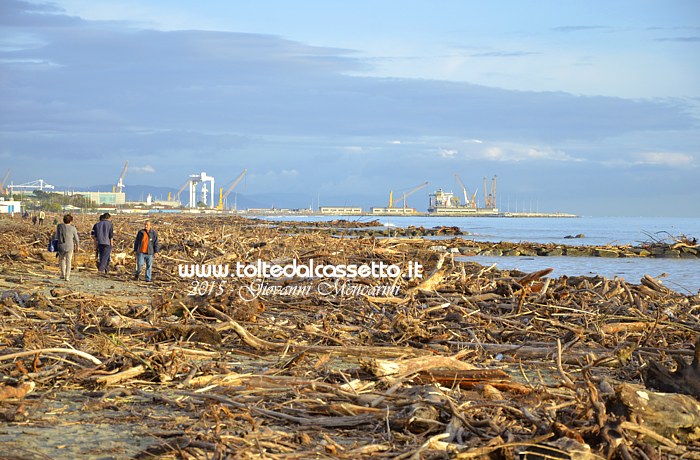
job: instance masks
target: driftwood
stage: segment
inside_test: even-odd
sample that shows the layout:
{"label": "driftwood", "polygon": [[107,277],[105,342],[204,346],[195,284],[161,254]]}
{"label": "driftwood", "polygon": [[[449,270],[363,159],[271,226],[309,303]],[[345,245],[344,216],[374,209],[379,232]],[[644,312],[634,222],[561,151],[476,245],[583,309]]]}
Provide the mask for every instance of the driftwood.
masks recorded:
{"label": "driftwood", "polygon": [[619,399],[627,409],[634,420],[654,434],[649,435],[653,440],[674,448],[679,447],[671,439],[676,439],[681,442],[700,441],[700,404],[697,399],[680,394],[670,393],[659,393],[650,391],[638,385],[622,384],[618,391]]}
{"label": "driftwood", "polygon": [[647,370],[647,384],[662,391],[687,394],[700,399],[700,335],[695,343],[694,359],[690,365],[681,357],[676,358],[677,369],[671,372],[663,365],[655,361],[651,361]]}
{"label": "driftwood", "polygon": [[[21,442],[13,452],[38,452],[51,458],[85,458],[95,454],[89,447],[106,443],[84,431],[84,439],[69,439],[72,426],[101,426],[121,458],[321,458],[364,459],[513,458],[616,459],[698,456],[697,392],[700,297],[670,290],[657,279],[626,280],[589,276],[551,278],[547,267],[530,273],[486,267],[455,257],[459,250],[505,248],[510,244],[477,242],[457,237],[436,241],[423,238],[376,237],[374,226],[362,222],[308,223],[248,220],[233,216],[151,215],[163,252],[155,259],[153,283],[133,282],[131,244],[145,217],[115,214],[115,259],[107,276],[97,274],[89,234],[95,216],[75,216],[85,251],[76,258],[71,283],[59,281],[56,258],[45,250],[52,229],[0,219],[0,421],[0,446]],[[278,291],[244,299],[238,294],[252,285],[247,277],[185,277],[179,270],[180,264],[244,265],[264,261],[280,265],[310,262],[328,265],[382,263],[401,268],[402,277],[331,280],[324,277],[264,279],[263,284]],[[518,243],[520,250],[557,252],[557,248]],[[411,262],[421,263],[423,278],[406,276]],[[636,248],[601,248],[615,254],[632,254]],[[696,246],[684,243],[674,249],[690,255]],[[36,439],[61,439],[60,446],[38,443]]]}
{"label": "driftwood", "polygon": [[70,354],[78,356],[88,360],[98,365],[103,363],[99,359],[83,351],[66,348],[45,348],[47,349],[30,350],[0,355],[0,361],[5,360],[10,360],[27,356],[31,356],[43,354]]}
{"label": "driftwood", "polygon": [[0,401],[7,399],[19,399],[23,398],[35,388],[35,382],[24,382],[15,387],[15,386],[0,384]]}
{"label": "driftwood", "polygon": [[494,369],[478,369],[474,370],[451,371],[441,370],[422,371],[419,375],[419,381],[424,382],[433,382],[449,388],[456,385],[464,389],[482,388],[493,389],[520,394],[529,394],[533,389],[516,382],[513,382],[511,377],[502,370]]}

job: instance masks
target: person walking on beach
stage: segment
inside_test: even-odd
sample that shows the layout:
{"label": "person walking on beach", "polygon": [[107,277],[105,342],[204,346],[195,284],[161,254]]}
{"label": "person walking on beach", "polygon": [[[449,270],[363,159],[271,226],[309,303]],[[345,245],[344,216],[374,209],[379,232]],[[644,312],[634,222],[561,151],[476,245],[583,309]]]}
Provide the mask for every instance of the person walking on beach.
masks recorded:
{"label": "person walking on beach", "polygon": [[63,218],[63,223],[58,224],[53,239],[58,240],[58,251],[59,266],[61,278],[66,281],[70,281],[73,253],[79,250],[79,239],[77,229],[71,224],[73,220],[73,216],[67,213]]}
{"label": "person walking on beach", "polygon": [[[95,244],[95,262],[99,273],[99,246],[96,239],[96,232],[95,232],[97,223],[95,224],[92,229],[91,231],[91,235]],[[104,214],[99,215],[99,222],[102,222],[104,219]]]}
{"label": "person walking on beach", "polygon": [[137,264],[135,273],[134,280],[138,280],[142,268],[145,262],[146,269],[145,272],[145,280],[148,282],[152,281],[152,263],[155,256],[159,251],[159,245],[157,233],[151,226],[151,222],[147,220],[144,224],[144,228],[138,231],[134,244],[134,250]]}
{"label": "person walking on beach", "polygon": [[106,212],[100,216],[99,222],[94,225],[92,229],[92,235],[95,242],[98,261],[98,272],[101,273],[107,274],[113,245],[113,224],[111,221],[111,215]]}

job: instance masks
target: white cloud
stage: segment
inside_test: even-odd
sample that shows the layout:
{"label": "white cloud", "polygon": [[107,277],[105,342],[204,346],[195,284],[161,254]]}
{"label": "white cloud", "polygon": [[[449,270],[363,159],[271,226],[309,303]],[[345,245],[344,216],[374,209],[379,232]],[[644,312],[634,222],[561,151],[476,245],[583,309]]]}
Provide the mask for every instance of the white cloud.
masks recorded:
{"label": "white cloud", "polygon": [[507,159],[502,148],[496,147],[488,147],[490,148],[486,148],[483,152],[483,156],[488,159],[495,160],[503,160]]}
{"label": "white cloud", "polygon": [[345,152],[353,154],[363,153],[364,152],[364,148],[360,146],[347,146],[342,148]]}
{"label": "white cloud", "polygon": [[292,170],[282,170],[280,173],[281,176],[286,177],[297,177],[299,174],[298,170],[294,169],[290,169]]}
{"label": "white cloud", "polygon": [[443,149],[441,148],[438,153],[439,156],[443,158],[455,158],[458,152],[457,150],[453,149]]}
{"label": "white cloud", "polygon": [[156,172],[155,168],[149,165],[144,165],[146,166],[130,166],[128,170],[128,172],[135,174],[152,174]]}
{"label": "white cloud", "polygon": [[533,159],[549,160],[558,161],[583,161],[580,159],[574,158],[567,153],[563,151],[555,149],[548,149],[528,148],[526,152],[527,157]]}
{"label": "white cloud", "polygon": [[478,156],[485,159],[493,161],[508,161],[512,162],[527,161],[554,161],[577,162],[583,161],[582,159],[574,157],[564,151],[552,148],[546,148],[517,145],[505,145],[501,146],[490,146],[478,152]]}
{"label": "white cloud", "polygon": [[278,180],[281,178],[290,178],[299,176],[299,171],[295,169],[284,169],[277,171],[269,170],[262,174],[251,173],[247,176],[252,180],[256,180],[260,179],[273,180],[273,181]]}
{"label": "white cloud", "polygon": [[691,166],[694,162],[694,157],[687,154],[667,152],[648,152],[640,155],[638,160],[634,162],[635,164],[656,165],[661,165],[677,167],[686,166]]}

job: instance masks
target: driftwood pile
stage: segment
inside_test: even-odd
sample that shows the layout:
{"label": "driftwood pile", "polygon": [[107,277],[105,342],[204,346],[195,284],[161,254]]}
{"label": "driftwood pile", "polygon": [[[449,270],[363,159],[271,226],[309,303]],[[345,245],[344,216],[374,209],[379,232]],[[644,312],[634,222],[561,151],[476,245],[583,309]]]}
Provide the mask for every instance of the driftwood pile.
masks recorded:
{"label": "driftwood pile", "polygon": [[[454,261],[452,255],[428,249],[435,243],[417,238],[332,237],[328,232],[311,231],[295,235],[259,222],[230,217],[157,216],[152,221],[160,236],[162,253],[155,258],[155,282],[132,282],[133,258],[131,247],[142,216],[114,216],[117,237],[113,258],[121,263],[107,277],[97,274],[89,231],[96,218],[79,216],[75,220],[84,243],[69,284],[59,280],[54,256],[45,251],[52,228],[19,221],[0,221],[0,452],[0,457],[37,458],[242,458],[297,459],[319,458],[470,459],[700,458],[700,296],[680,295],[647,276],[637,283],[594,277],[549,278],[550,269],[528,274]],[[404,274],[411,263],[421,264],[423,277],[343,279],[300,278],[264,280],[267,291],[260,296],[254,280],[238,277],[184,277],[182,265],[232,266],[266,261],[277,265],[311,262],[328,265],[381,263],[398,265]]]}

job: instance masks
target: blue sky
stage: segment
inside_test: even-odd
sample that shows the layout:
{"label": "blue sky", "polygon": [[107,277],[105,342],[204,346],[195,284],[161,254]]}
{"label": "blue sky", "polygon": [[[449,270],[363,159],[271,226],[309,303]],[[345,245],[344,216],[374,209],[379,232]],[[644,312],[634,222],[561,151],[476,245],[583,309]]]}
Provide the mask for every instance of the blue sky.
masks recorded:
{"label": "blue sky", "polygon": [[37,179],[75,188],[115,183],[126,160],[130,165],[124,184],[179,188],[189,174],[205,171],[225,187],[246,167],[249,173],[236,190],[259,206],[307,207],[311,204],[385,206],[391,189],[396,194],[429,180],[430,186],[408,198],[408,204],[424,211],[429,191],[438,187],[459,193],[455,172],[481,198],[483,177],[498,176],[498,205],[505,210],[565,211],[586,215],[700,216],[700,2],[635,0],[570,2],[550,1],[296,1],[186,1],[62,0],[51,2],[2,0],[0,8],[0,174],[9,168],[14,184]]}

